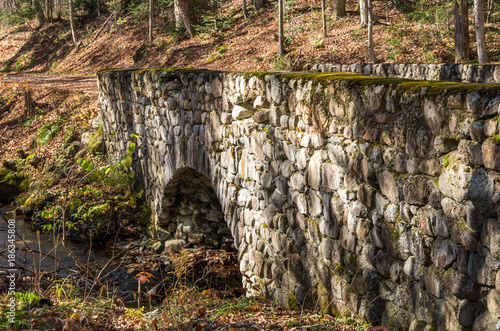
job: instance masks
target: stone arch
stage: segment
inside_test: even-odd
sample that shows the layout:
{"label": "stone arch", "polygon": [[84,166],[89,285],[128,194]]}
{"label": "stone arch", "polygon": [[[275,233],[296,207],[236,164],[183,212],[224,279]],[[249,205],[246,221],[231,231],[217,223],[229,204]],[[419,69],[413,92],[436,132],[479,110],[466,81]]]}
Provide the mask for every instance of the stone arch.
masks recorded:
{"label": "stone arch", "polygon": [[[104,138],[111,154],[122,156],[130,132],[138,134],[135,169],[143,184],[146,200],[151,203],[155,221],[162,215],[164,191],[175,183],[182,183],[184,175],[194,179],[200,173],[207,177],[221,206],[225,221],[234,239],[245,287],[290,307],[320,307],[340,313],[356,313],[374,324],[394,325],[404,329],[433,325],[440,329],[455,330],[469,308],[455,310],[457,300],[470,299],[470,308],[477,304],[476,294],[485,292],[490,299],[498,296],[494,277],[500,258],[498,246],[498,200],[492,192],[500,192],[499,142],[492,138],[499,132],[486,139],[491,123],[495,129],[500,91],[489,87],[478,89],[458,84],[449,89],[439,85],[433,88],[419,82],[374,79],[348,75],[332,75],[261,73],[224,73],[209,71],[167,69],[100,72],[99,81]],[[500,321],[487,312],[467,320],[466,327],[485,329],[484,325]],[[468,283],[467,292],[456,290],[456,281]],[[466,98],[467,112],[462,106]],[[427,314],[435,307],[435,314]]]}
{"label": "stone arch", "polygon": [[174,239],[183,246],[190,247],[203,247],[227,250],[236,250],[233,236],[227,222],[218,197],[210,179],[205,175],[190,167],[185,166],[176,170],[164,190],[161,205],[161,212],[158,217],[156,227],[158,235],[165,240]]}

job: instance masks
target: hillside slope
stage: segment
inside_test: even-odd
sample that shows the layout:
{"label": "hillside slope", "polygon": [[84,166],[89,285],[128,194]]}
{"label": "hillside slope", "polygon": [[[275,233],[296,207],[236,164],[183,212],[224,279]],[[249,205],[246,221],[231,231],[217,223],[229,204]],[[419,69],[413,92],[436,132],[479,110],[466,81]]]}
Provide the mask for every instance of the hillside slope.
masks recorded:
{"label": "hillside slope", "polygon": [[[248,19],[242,18],[241,1],[222,1],[222,10],[217,31],[208,23],[198,28],[199,32],[193,39],[188,39],[186,34],[166,30],[157,19],[155,30],[155,40],[150,45],[147,41],[147,22],[135,21],[130,17],[118,17],[117,21],[110,20],[96,40],[92,41],[107,18],[107,14],[85,22],[82,17],[78,26],[81,45],[77,50],[73,48],[68,21],[61,21],[36,29],[34,23],[0,30],[0,67],[4,71],[28,71],[91,74],[102,68],[191,67],[224,70],[255,71],[274,70],[308,70],[316,63],[350,63],[369,62],[366,46],[367,29],[359,27],[359,14],[356,10],[357,2],[353,0],[347,1],[347,17],[336,19],[332,16],[332,8],[327,8],[328,37],[323,39],[320,3],[299,1],[287,4],[285,12],[285,31],[287,55],[280,59],[278,55],[277,33],[278,29],[276,3],[267,1],[260,12],[251,11]],[[429,16],[431,6],[409,12],[407,7],[387,1],[375,1],[374,5],[376,24],[374,28],[375,49],[379,62],[428,63],[454,62],[454,55],[452,7],[449,12],[440,13],[442,23],[434,24]],[[486,39],[491,63],[500,61],[500,42],[498,25],[490,24],[486,28]],[[474,45],[473,21],[471,16],[470,27],[473,49]]]}

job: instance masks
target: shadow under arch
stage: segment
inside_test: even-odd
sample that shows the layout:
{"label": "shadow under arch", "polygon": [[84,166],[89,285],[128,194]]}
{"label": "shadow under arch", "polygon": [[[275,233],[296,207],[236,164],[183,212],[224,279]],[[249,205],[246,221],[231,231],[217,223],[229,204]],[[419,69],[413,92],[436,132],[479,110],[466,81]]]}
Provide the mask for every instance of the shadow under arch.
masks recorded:
{"label": "shadow under arch", "polygon": [[162,211],[157,220],[157,231],[159,236],[167,241],[174,240],[177,245],[196,248],[201,247],[231,251],[236,251],[234,240],[225,218],[220,202],[209,178],[190,167],[186,166],[176,170],[171,179],[165,188],[161,204]]}

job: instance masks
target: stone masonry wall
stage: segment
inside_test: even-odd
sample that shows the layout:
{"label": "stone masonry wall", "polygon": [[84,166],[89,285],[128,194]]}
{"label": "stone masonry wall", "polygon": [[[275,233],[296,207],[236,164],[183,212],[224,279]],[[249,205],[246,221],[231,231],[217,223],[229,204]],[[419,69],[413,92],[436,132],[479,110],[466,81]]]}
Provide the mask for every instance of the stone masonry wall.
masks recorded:
{"label": "stone masonry wall", "polygon": [[453,64],[409,64],[387,63],[381,64],[317,64],[313,66],[313,72],[354,73],[381,77],[404,78],[417,80],[444,81],[471,83],[500,83],[500,65]]}
{"label": "stone masonry wall", "polygon": [[240,271],[251,278],[252,286],[243,278],[246,286],[288,307],[319,306],[326,311],[343,314],[356,313],[372,323],[385,325],[392,329],[431,330],[490,330],[500,323],[500,137],[499,132],[500,86],[490,86],[439,82],[435,83],[335,74],[224,73],[208,71],[163,69],[99,71],[100,105],[107,151],[115,157],[123,156],[130,138],[137,142],[134,166],[154,212],[155,227],[166,224],[164,210],[168,205],[166,192],[182,171],[194,171],[209,179],[239,254]]}

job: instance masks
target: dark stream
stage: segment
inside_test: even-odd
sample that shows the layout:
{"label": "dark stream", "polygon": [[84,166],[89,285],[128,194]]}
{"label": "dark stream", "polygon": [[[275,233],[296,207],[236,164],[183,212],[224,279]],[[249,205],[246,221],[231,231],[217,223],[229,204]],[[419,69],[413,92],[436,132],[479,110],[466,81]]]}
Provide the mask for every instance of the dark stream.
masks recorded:
{"label": "dark stream", "polygon": [[[164,265],[165,257],[150,258],[151,254],[141,253],[138,249],[120,257],[112,259],[113,255],[112,243],[99,246],[95,244],[91,248],[89,240],[83,240],[67,239],[67,245],[81,263],[98,274],[107,263],[109,263],[100,278],[101,282],[107,284],[108,288],[124,299],[124,302],[134,302],[132,292],[137,292],[138,282],[135,277],[140,271],[146,271],[156,276],[156,278],[151,278],[151,282],[141,285],[141,291],[145,293],[156,285],[159,279],[168,275],[168,268]],[[51,231],[42,231],[37,236],[37,231],[33,229],[32,222],[25,220],[23,216],[16,216],[10,209],[3,207],[0,210],[4,215],[6,219],[15,219],[15,231],[23,238],[24,242],[16,236],[16,262],[19,264],[14,267],[18,274],[30,274],[29,270],[39,272],[53,273],[57,271],[59,278],[68,276],[68,270],[75,276],[84,279],[85,274],[77,264],[60,242],[55,250],[55,242],[61,239],[53,236]],[[213,285],[221,289],[230,289],[237,295],[242,294],[241,277],[237,266],[225,268],[222,272],[211,273],[204,281],[209,287]],[[9,270],[6,250],[8,243],[8,223],[0,216],[0,274],[5,274]],[[57,257],[58,263],[54,259],[45,255]],[[115,256],[120,253],[120,250],[115,250]],[[122,242],[120,248],[127,247]],[[160,272],[159,265],[163,265]],[[28,249],[36,251],[32,253]]]}
{"label": "dark stream", "polygon": [[[2,208],[1,211],[7,219],[15,219],[15,230],[23,240],[16,236],[16,257],[15,261],[19,264],[15,266],[18,272],[26,272],[26,270],[32,270],[50,273],[57,271],[61,277],[69,276],[67,270],[78,270],[74,260],[60,242],[61,238],[54,237],[50,231],[42,231],[38,236],[36,230],[34,230],[30,221],[25,220],[23,216],[16,216],[10,209]],[[112,258],[113,254],[111,248],[96,248],[97,244],[91,249],[89,241],[77,240],[67,240],[67,245],[80,262],[94,270],[99,270]],[[117,290],[121,292],[137,288],[137,282],[134,278],[135,274],[128,274],[123,262],[120,264],[120,259],[111,261],[102,276],[107,275],[104,280],[114,280]],[[8,242],[8,224],[0,217],[0,251],[7,248]],[[6,272],[7,262],[5,253],[0,258],[0,272]],[[59,243],[55,249],[57,240]],[[31,254],[30,250],[36,251]],[[56,257],[58,261],[53,258],[50,257]]]}

